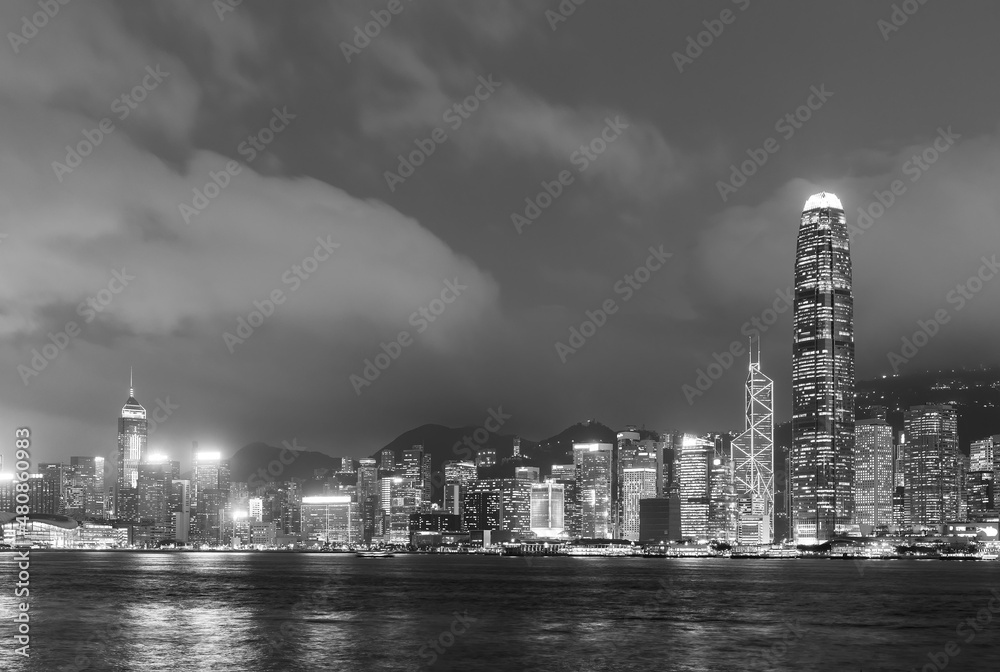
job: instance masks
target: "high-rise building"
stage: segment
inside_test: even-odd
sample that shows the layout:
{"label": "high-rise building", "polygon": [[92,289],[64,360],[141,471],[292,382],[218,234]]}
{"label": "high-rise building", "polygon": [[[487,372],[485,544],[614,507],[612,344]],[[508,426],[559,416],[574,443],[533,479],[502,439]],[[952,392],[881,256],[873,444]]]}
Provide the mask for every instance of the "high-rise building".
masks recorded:
{"label": "high-rise building", "polygon": [[38,472],[48,484],[47,490],[52,493],[53,500],[49,506],[51,510],[45,512],[65,516],[67,507],[67,491],[69,487],[69,471],[63,463],[38,463]]}
{"label": "high-rise building", "polygon": [[612,538],[614,532],[612,498],[614,483],[613,457],[614,445],[609,443],[573,443],[573,450],[581,528],[580,533],[582,537],[595,539]]}
{"label": "high-rise building", "polygon": [[357,471],[357,479],[356,498],[358,505],[358,514],[361,518],[363,543],[370,544],[375,535],[377,516],[380,509],[379,502],[378,463],[374,458],[364,458],[359,461]]}
{"label": "high-rise building", "polygon": [[891,426],[883,420],[862,420],[856,424],[856,442],[854,490],[855,521],[863,535],[871,535],[881,527],[893,525],[892,500],[895,487],[893,469],[893,431]]}
{"label": "high-rise building", "polygon": [[733,440],[731,446],[736,498],[749,500],[750,515],[759,515],[765,519],[768,539],[759,543],[770,543],[775,524],[773,381],[762,372],[760,361],[760,344],[758,339],[755,357],[753,339],[750,343],[750,364],[745,389],[745,430]]}
{"label": "high-rise building", "polygon": [[381,490],[381,508],[384,521],[384,531],[383,540],[388,543],[397,544],[406,544],[410,542],[410,531],[409,527],[410,515],[419,512],[422,495],[422,489],[411,484],[409,479],[399,476],[380,478]]}
{"label": "high-rise building", "polygon": [[575,481],[575,471],[576,467],[572,464],[568,465],[553,465],[551,471],[551,479],[558,481]]}
{"label": "high-rise building", "polygon": [[[194,464],[192,478],[192,493],[194,504],[194,526],[199,543],[214,545],[225,543],[223,526],[227,520],[226,511],[229,501],[230,487],[229,460],[223,460],[219,451],[199,450],[194,454]],[[296,525],[293,533],[299,531]]]}
{"label": "high-rise building", "polygon": [[393,471],[395,467],[395,455],[392,449],[386,448],[379,452],[380,458],[379,468],[384,471],[389,472]]}
{"label": "high-rise building", "polygon": [[93,519],[100,519],[104,517],[104,457],[72,456],[68,473],[69,489],[67,496],[67,515]]}
{"label": "high-rise building", "polygon": [[970,471],[993,471],[994,467],[996,454],[995,449],[1000,443],[1000,435],[994,437],[972,442],[970,448]]}
{"label": "high-rise building", "polygon": [[443,507],[448,513],[461,515],[468,486],[477,478],[477,469],[474,463],[457,461],[446,461],[443,466],[445,484],[444,489]]}
{"label": "high-rise building", "polygon": [[540,482],[540,468],[531,466],[519,466],[515,468],[515,479],[528,481],[529,482],[536,483]]}
{"label": "high-rise building", "polygon": [[139,468],[138,494],[139,502],[139,520],[144,523],[158,525],[166,528],[170,520],[169,502],[174,480],[174,476],[170,462],[161,456],[155,456],[151,455]]}
{"label": "high-rise building", "polygon": [[117,476],[114,494],[114,517],[120,521],[133,522],[138,520],[138,478],[139,466],[146,459],[147,427],[146,410],[136,401],[130,373],[130,385],[129,396],[121,412],[118,422]]}
{"label": "high-rise building", "polygon": [[417,488],[421,494],[420,507],[429,508],[431,501],[431,490],[432,486],[431,473],[431,455],[425,451],[423,445],[414,445],[409,449],[403,451],[404,478],[410,481],[411,486]]}
{"label": "high-rise building", "polygon": [[802,213],[797,242],[794,296],[792,456],[792,500],[795,538],[801,543],[822,542],[831,539],[838,529],[850,528],[853,517],[852,485],[854,447],[855,357],[851,251],[845,213],[840,201],[834,194],[820,193],[808,198]]}
{"label": "high-rise building", "polygon": [[[717,440],[710,467],[710,500],[708,522],[709,538],[729,543],[737,541],[738,525],[740,514],[733,462],[729,451],[724,450],[722,440]],[[752,543],[766,544],[770,543],[771,517],[765,513],[765,499],[747,495],[746,500],[748,504],[744,512],[746,516],[753,516],[758,530],[758,535]]]}
{"label": "high-rise building", "polygon": [[623,445],[623,433],[619,433],[619,471],[620,493],[619,500],[620,517],[618,537],[638,542],[640,534],[640,500],[656,498],[658,473],[656,452],[641,444],[637,441]]}
{"label": "high-rise building", "polygon": [[532,483],[530,495],[530,530],[536,536],[542,538],[555,538],[563,535],[565,531],[565,485],[549,480],[544,483]]}
{"label": "high-rise building", "polygon": [[551,474],[549,479],[564,486],[564,515],[565,535],[571,538],[579,538],[581,534],[581,527],[580,510],[577,492],[576,470],[575,465],[552,465]]}
{"label": "high-rise building", "polygon": [[1000,434],[992,437],[973,442],[970,448],[970,465],[967,480],[966,495],[969,520],[976,520],[997,516],[1000,503],[997,488],[1000,483],[997,479],[1000,462]]}
{"label": "high-rise building", "polygon": [[933,526],[955,521],[959,512],[959,491],[957,413],[952,405],[923,405],[910,408],[905,414],[904,419],[906,431],[909,440],[905,462],[906,474],[906,491],[909,513],[909,523],[914,526]]}
{"label": "high-rise building", "polygon": [[463,512],[462,516],[465,529],[469,531],[500,530],[502,526],[501,494],[495,483],[496,479],[476,480],[469,485],[463,501]]}
{"label": "high-rise building", "polygon": [[301,533],[308,541],[334,545],[345,545],[359,543],[362,534],[361,521],[358,515],[357,504],[350,495],[334,495],[330,496],[306,496],[301,499]]}
{"label": "high-rise building", "polygon": [[709,539],[709,513],[711,501],[711,484],[710,473],[715,451],[715,441],[690,435],[684,435],[682,441],[680,450],[676,457],[680,501],[681,533],[684,538],[692,538],[698,540]]}

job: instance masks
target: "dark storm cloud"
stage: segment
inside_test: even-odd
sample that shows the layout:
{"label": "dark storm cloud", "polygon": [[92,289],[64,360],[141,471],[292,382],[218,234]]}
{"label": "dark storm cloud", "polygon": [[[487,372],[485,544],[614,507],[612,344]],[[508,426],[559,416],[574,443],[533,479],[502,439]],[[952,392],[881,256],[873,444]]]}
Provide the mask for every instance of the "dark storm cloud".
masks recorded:
{"label": "dark storm cloud", "polygon": [[[891,15],[891,3],[614,3],[591,0],[551,28],[556,2],[409,3],[347,60],[344,48],[383,5],[371,2],[286,4],[245,2],[220,16],[209,2],[69,4],[27,44],[0,56],[0,196],[4,225],[0,329],[7,373],[0,395],[8,425],[33,425],[44,460],[93,453],[114,442],[114,419],[125,397],[129,364],[136,366],[137,397],[149,408],[168,397],[180,407],[156,431],[157,448],[185,457],[191,439],[231,452],[247,442],[291,439],[336,454],[366,455],[409,427],[430,422],[466,425],[499,403],[512,415],[510,429],[536,439],[585,418],[695,431],[739,426],[745,362],[735,359],[724,377],[690,406],[681,388],[738,340],[791,283],[798,215],[807,196],[823,189],[840,195],[851,223],[898,179],[906,190],[854,242],[859,374],[889,373],[888,353],[940,308],[952,318],[907,367],[976,363],[993,356],[1000,278],[957,309],[948,294],[979,272],[982,256],[998,252],[1000,141],[996,91],[990,85],[996,49],[987,9],[927,4],[886,41],[876,22]],[[109,302],[27,386],[18,371],[86,300],[104,290]],[[786,312],[764,334],[764,364],[775,382],[779,419],[787,418],[791,324]],[[773,136],[780,146],[724,203],[717,185]],[[107,116],[116,128],[62,180],[53,167]],[[674,57],[726,8],[737,17],[679,73]],[[610,299],[619,307],[563,364],[556,348]],[[822,85],[835,93],[788,137],[775,127]],[[950,125],[960,137],[914,180],[906,165]],[[391,187],[385,176],[437,130],[446,134],[409,177]],[[168,74],[122,120],[112,107],[158,65]],[[523,214],[564,170],[572,178],[519,234],[511,214]],[[659,246],[672,255],[626,298],[622,288]],[[19,25],[35,4],[4,4],[3,25]],[[136,279],[112,297],[108,284],[123,265]],[[240,327],[258,304],[271,313],[247,335]],[[382,353],[397,354],[371,381],[364,369]],[[578,152],[603,146],[594,159]],[[277,110],[288,120],[270,127]]]}

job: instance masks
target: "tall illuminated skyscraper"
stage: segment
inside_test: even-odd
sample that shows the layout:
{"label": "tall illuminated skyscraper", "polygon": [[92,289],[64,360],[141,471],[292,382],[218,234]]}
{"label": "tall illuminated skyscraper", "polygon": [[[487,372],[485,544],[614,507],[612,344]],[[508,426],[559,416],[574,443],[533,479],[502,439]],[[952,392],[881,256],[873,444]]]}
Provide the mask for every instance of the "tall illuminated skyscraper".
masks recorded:
{"label": "tall illuminated skyscraper", "polygon": [[683,537],[700,540],[709,538],[709,515],[711,499],[711,482],[710,473],[715,451],[714,441],[687,434],[684,434],[676,459],[680,499],[681,533]]}
{"label": "tall illuminated skyscraper", "polygon": [[135,398],[130,371],[130,385],[129,396],[122,409],[118,424],[117,479],[114,495],[114,516],[120,521],[137,521],[139,517],[138,496],[138,487],[139,465],[146,460],[147,428],[146,411]]}
{"label": "tall illuminated skyscraper", "polygon": [[833,194],[821,193],[809,197],[802,213],[797,244],[794,297],[792,454],[791,459],[792,516],[796,541],[821,543],[830,539],[839,528],[847,528],[853,521],[852,483],[855,436],[855,355],[851,253],[845,213],[840,200]]}
{"label": "tall illuminated skyscraper", "polygon": [[774,446],[773,381],[762,372],[760,362],[760,344],[758,339],[756,355],[751,339],[749,372],[746,383],[745,398],[745,431],[732,441],[732,455],[737,498],[748,501],[747,515],[755,517],[760,544],[770,543],[773,537],[775,509],[774,504]]}
{"label": "tall illuminated skyscraper", "polygon": [[893,521],[892,508],[892,499],[894,491],[893,456],[893,431],[891,426],[884,421],[875,419],[858,422],[856,426],[856,450],[854,487],[855,519],[863,534],[871,535],[882,526],[891,525]]}
{"label": "tall illuminated skyscraper", "polygon": [[934,526],[956,520],[959,512],[959,475],[957,465],[959,446],[957,427],[957,413],[954,407],[949,405],[924,405],[912,407],[905,413],[905,425],[909,440],[905,466],[909,523],[916,526]]}
{"label": "tall illuminated skyscraper", "polygon": [[580,533],[582,537],[599,539],[612,538],[614,534],[612,496],[614,475],[613,462],[614,445],[609,443],[574,443],[573,450],[580,520]]}

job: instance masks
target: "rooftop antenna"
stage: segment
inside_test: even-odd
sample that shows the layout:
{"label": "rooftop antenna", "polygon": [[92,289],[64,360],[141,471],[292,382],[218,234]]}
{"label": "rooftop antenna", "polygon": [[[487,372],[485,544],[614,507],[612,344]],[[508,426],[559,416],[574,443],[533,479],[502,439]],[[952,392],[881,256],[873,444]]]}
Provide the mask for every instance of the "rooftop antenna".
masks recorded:
{"label": "rooftop antenna", "polygon": [[132,371],[132,367],[130,364],[130,394],[129,392],[130,397],[134,397],[133,376]]}

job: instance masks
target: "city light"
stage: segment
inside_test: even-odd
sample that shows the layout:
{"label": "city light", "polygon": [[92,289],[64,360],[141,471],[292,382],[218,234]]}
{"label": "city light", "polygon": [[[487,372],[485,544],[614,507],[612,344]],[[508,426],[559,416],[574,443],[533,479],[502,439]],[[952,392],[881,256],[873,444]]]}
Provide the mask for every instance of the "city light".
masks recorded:
{"label": "city light", "polygon": [[316,505],[333,504],[345,504],[351,502],[351,496],[347,495],[343,495],[339,496],[318,496],[302,497],[302,503],[307,505],[312,504]]}

